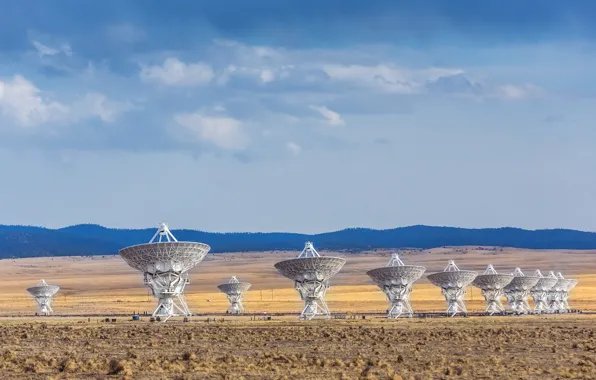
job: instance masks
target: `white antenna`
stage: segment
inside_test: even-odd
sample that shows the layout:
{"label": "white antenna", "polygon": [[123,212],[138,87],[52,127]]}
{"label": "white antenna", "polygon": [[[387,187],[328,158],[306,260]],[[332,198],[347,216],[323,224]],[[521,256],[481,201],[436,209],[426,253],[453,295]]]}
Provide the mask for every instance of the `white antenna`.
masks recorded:
{"label": "white antenna", "polygon": [[400,258],[398,253],[397,252],[393,252],[395,253],[392,253],[391,257],[387,265],[387,267],[405,266],[403,265],[405,265],[403,261]]}
{"label": "white antenna", "polygon": [[549,296],[553,287],[555,286],[558,280],[552,271],[552,276],[544,276],[538,268],[534,273],[534,276],[539,278],[537,283],[532,289],[531,287],[530,293],[534,301],[534,313],[538,314],[550,311],[549,310]]}
{"label": "white antenna", "polygon": [[234,314],[240,314],[244,312],[243,299],[243,295],[251,286],[251,284],[246,282],[240,282],[236,276],[232,276],[228,282],[224,284],[218,285],[218,289],[222,292],[225,293],[230,303],[227,313]]}
{"label": "white antenna", "polygon": [[555,276],[554,272],[550,272],[549,277],[553,277],[558,280],[553,288],[549,292],[549,311],[552,313],[565,313],[569,312],[570,308],[568,301],[569,296],[569,292],[577,285],[578,281],[571,279],[567,279],[563,276],[561,272],[557,272]]}
{"label": "white antenna", "polygon": [[315,257],[320,257],[319,253],[316,250],[312,242],[309,241],[305,243],[305,247],[304,248],[298,256],[298,258]]}
{"label": "white antenna", "polygon": [[188,242],[178,242],[165,223],[161,223],[149,243],[131,246],[120,250],[119,253],[128,265],[143,273],[145,285],[151,289],[154,297],[158,299],[158,306],[151,316],[164,318],[164,322],[173,316],[188,316],[192,315],[188,307],[184,294],[185,286],[190,283],[188,271],[200,263],[210,250],[210,246],[202,243]]}
{"label": "white antenna", "polygon": [[455,260],[449,260],[448,263],[449,264],[445,267],[444,272],[448,272],[459,271],[459,269],[456,265],[454,261]]}
{"label": "white antenna", "polygon": [[448,305],[447,314],[452,317],[461,311],[466,314],[468,313],[464,303],[464,299],[466,292],[466,287],[472,283],[478,274],[477,272],[471,271],[463,271],[458,268],[453,260],[449,260],[448,264],[445,268],[443,272],[434,273],[427,276],[430,282],[436,286],[440,287]]}
{"label": "white antenna", "polygon": [[171,232],[165,222],[162,222],[158,227],[157,231],[153,236],[149,243],[154,243],[157,238],[159,243],[160,241],[161,243],[164,238],[168,243],[172,241],[177,242],[177,240]]}
{"label": "white antenna", "polygon": [[409,301],[409,296],[412,291],[413,283],[422,276],[427,268],[420,266],[405,265],[398,255],[398,253],[393,253],[386,267],[373,269],[367,272],[367,274],[385,294],[390,304],[390,308],[387,314],[387,318],[391,319],[398,318],[405,312],[411,318],[413,315],[413,310]]}
{"label": "white antenna", "polygon": [[492,315],[497,312],[504,312],[505,309],[501,301],[501,299],[504,293],[504,289],[513,279],[513,275],[509,274],[499,274],[495,269],[491,263],[483,274],[477,276],[473,281],[473,285],[481,289],[481,292],[487,303],[487,307],[486,312]]}
{"label": "white antenna", "polygon": [[305,305],[299,318],[305,320],[310,320],[317,316],[322,316],[328,320],[331,316],[328,307],[324,299],[326,292],[329,288],[329,279],[339,272],[345,263],[345,259],[338,257],[328,257],[320,256],[313,246],[312,242],[306,242],[303,250],[296,259],[285,260],[275,264],[275,268],[284,276],[294,281],[295,288],[299,293]]}
{"label": "white antenna", "polygon": [[53,312],[51,305],[52,299],[55,294],[59,291],[59,287],[55,285],[48,285],[45,280],[42,279],[36,286],[26,289],[35,299],[38,305],[38,309],[40,314],[44,315],[48,315]]}
{"label": "white antenna", "polygon": [[514,277],[510,284],[505,287],[505,296],[508,302],[509,308],[514,312],[520,314],[527,314],[531,312],[531,309],[529,303],[529,297],[532,289],[537,285],[541,278],[537,276],[526,276],[519,267],[516,267],[512,274]]}
{"label": "white antenna", "polygon": [[558,278],[557,276],[553,271],[549,271],[549,273],[547,277],[552,278]]}

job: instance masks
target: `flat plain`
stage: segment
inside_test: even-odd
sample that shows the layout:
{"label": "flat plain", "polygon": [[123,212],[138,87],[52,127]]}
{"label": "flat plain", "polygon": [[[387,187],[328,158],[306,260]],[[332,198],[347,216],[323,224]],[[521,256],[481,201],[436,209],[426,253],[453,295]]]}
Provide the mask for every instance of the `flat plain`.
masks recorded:
{"label": "flat plain", "polygon": [[23,379],[102,379],[106,378],[213,379],[432,379],[464,378],[469,379],[596,379],[596,320],[593,316],[568,314],[540,316],[385,320],[381,317],[363,320],[298,321],[294,320],[250,321],[227,318],[224,322],[208,323],[194,318],[188,323],[149,323],[146,318],[136,322],[126,321],[107,323],[81,318],[46,318],[44,323],[32,318],[0,319],[0,378]]}
{"label": "flat plain", "polygon": [[[142,283],[142,274],[129,267],[118,255],[89,257],[59,257],[0,260],[0,316],[25,316],[35,314],[35,304],[25,290],[43,278],[49,283],[59,285],[61,289],[53,303],[56,314],[78,315],[89,314],[117,314],[152,311],[156,303]],[[546,275],[550,270],[562,272],[566,277],[579,279],[579,284],[571,293],[570,302],[573,309],[596,310],[596,251],[546,250],[533,250],[487,247],[445,247],[425,251],[412,250],[403,252],[402,259],[406,264],[423,265],[428,269],[422,279],[415,286],[410,299],[415,310],[426,311],[444,311],[445,305],[440,290],[425,279],[427,274],[443,270],[449,260],[453,259],[460,268],[483,272],[488,264],[493,264],[498,271],[508,273],[518,266],[529,276],[538,268]],[[291,280],[282,277],[273,266],[275,262],[297,256],[297,252],[255,252],[209,255],[200,265],[190,271],[191,282],[186,290],[189,306],[194,313],[224,313],[228,305],[225,296],[216,287],[234,275],[253,284],[245,297],[246,311],[255,313],[298,312],[301,308],[301,302]],[[385,297],[366,274],[367,270],[385,266],[390,256],[390,251],[375,251],[356,253],[320,251],[324,255],[342,256],[348,260],[341,272],[332,279],[332,286],[326,297],[332,311],[349,312],[384,311],[387,307]],[[470,287],[466,296],[469,311],[483,311],[485,306],[479,289]]]}
{"label": "flat plain", "polygon": [[[90,257],[65,257],[0,260],[0,378],[49,379],[159,378],[164,379],[445,379],[455,377],[473,379],[511,378],[528,379],[596,379],[596,316],[587,314],[387,320],[380,316],[369,315],[363,320],[357,313],[387,310],[385,297],[365,274],[367,270],[387,265],[390,251],[372,251],[360,253],[320,252],[347,258],[346,266],[334,279],[327,297],[332,311],[355,313],[345,319],[298,321],[296,316],[274,316],[272,320],[254,316],[226,317],[208,322],[208,316],[195,316],[187,323],[174,319],[164,323],[151,323],[146,316],[137,321],[122,315],[153,310],[156,303],[142,283],[142,274],[128,267],[119,256]],[[196,313],[221,313],[227,309],[227,298],[215,288],[233,275],[254,285],[246,295],[245,305],[248,313],[299,312],[301,303],[291,281],[279,275],[273,266],[275,262],[296,256],[297,252],[248,252],[246,253],[209,255],[200,266],[191,271],[191,282],[186,291],[190,308]],[[517,265],[528,275],[538,268],[546,274],[549,270],[562,271],[566,277],[580,280],[570,297],[571,307],[588,311],[596,309],[596,251],[540,251],[486,247],[449,247],[423,251],[405,251],[402,257],[406,264],[426,266],[428,274],[442,270],[451,258],[462,269],[483,271],[490,262],[501,272],[512,272]],[[24,289],[43,279],[62,288],[54,302],[55,317],[34,317],[35,305]],[[440,291],[423,277],[415,286],[411,298],[414,309],[421,311],[445,311],[445,304]],[[469,288],[465,299],[470,311],[482,311],[485,307],[479,289]],[[121,314],[114,322],[104,323],[102,315]]]}

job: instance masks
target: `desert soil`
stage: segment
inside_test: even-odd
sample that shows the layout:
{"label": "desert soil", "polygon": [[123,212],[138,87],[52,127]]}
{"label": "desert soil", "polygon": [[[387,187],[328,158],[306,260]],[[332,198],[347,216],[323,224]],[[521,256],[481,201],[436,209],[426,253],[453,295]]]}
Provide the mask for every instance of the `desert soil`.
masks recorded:
{"label": "desert soil", "polygon": [[261,321],[236,320],[227,317],[224,322],[206,323],[194,318],[188,323],[151,323],[146,320],[106,323],[85,318],[46,318],[44,323],[38,318],[0,319],[0,378],[23,379],[102,379],[107,378],[218,379],[445,379],[453,377],[471,379],[565,379],[596,379],[596,320],[590,315],[560,315],[483,318],[460,318],[428,320],[410,319],[388,321],[383,319],[313,321],[303,322],[283,320]]}

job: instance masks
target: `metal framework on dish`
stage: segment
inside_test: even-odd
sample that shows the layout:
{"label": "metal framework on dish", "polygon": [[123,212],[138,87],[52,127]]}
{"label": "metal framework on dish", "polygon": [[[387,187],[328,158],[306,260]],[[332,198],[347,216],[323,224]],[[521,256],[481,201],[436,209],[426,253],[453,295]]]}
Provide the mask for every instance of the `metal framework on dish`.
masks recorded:
{"label": "metal framework on dish", "polygon": [[504,289],[510,310],[515,311],[513,312],[526,314],[532,312],[529,303],[530,290],[537,284],[540,278],[536,276],[525,276],[521,269],[517,267],[512,274],[514,278]]}
{"label": "metal framework on dish", "polygon": [[194,242],[179,242],[173,235],[166,224],[162,223],[149,243],[131,246],[120,250],[119,253],[128,265],[143,273],[144,282],[151,290],[154,297],[158,299],[158,305],[152,315],[156,317],[164,318],[164,322],[175,316],[188,316],[192,315],[188,307],[184,294],[184,290],[189,281],[188,271],[200,263],[210,250],[210,245]]}
{"label": "metal framework on dish", "polygon": [[505,309],[502,303],[501,299],[504,294],[504,287],[508,285],[513,279],[513,275],[509,274],[499,274],[494,268],[492,264],[490,264],[483,274],[477,276],[474,280],[472,284],[480,289],[487,303],[487,307],[486,312],[492,315],[495,313],[501,313],[505,311]]}
{"label": "metal framework on dish", "polygon": [[549,312],[549,296],[551,289],[555,286],[558,281],[558,279],[554,273],[550,272],[548,276],[544,277],[539,269],[535,271],[534,276],[539,278],[539,279],[536,285],[530,289],[530,293],[534,301],[534,313],[538,314],[543,313]]}
{"label": "metal framework on dish", "polygon": [[304,248],[297,258],[279,262],[275,264],[275,268],[284,276],[294,281],[295,288],[299,293],[305,304],[299,319],[310,320],[318,316],[322,316],[328,320],[330,317],[330,313],[324,297],[330,286],[329,283],[330,278],[337,274],[345,264],[346,260],[338,257],[328,257],[320,256],[313,246],[312,242],[306,242]]}
{"label": "metal framework on dish", "polygon": [[218,289],[222,292],[226,294],[230,304],[229,308],[227,310],[228,313],[233,314],[240,314],[244,312],[243,299],[243,293],[247,291],[251,286],[251,284],[246,282],[240,282],[234,275],[227,283],[218,285]]}
{"label": "metal framework on dish", "polygon": [[443,272],[434,273],[427,276],[429,281],[436,286],[440,287],[448,305],[447,314],[452,317],[461,312],[467,314],[467,310],[465,306],[464,299],[466,292],[466,287],[472,283],[478,274],[478,272],[461,270],[458,268],[453,260],[449,260],[448,264],[445,268]]}
{"label": "metal framework on dish", "polygon": [[399,318],[403,313],[407,313],[409,317],[413,317],[413,310],[409,301],[409,296],[412,291],[413,283],[419,279],[427,269],[421,266],[405,265],[399,257],[398,253],[393,253],[386,267],[376,268],[367,272],[367,274],[386,295],[391,305],[387,315],[388,319]]}
{"label": "metal framework on dish", "polygon": [[39,314],[44,315],[50,315],[53,311],[51,304],[53,297],[59,290],[59,286],[53,285],[48,285],[43,278],[36,286],[28,288],[27,291],[34,297],[36,302],[38,306],[38,310]]}

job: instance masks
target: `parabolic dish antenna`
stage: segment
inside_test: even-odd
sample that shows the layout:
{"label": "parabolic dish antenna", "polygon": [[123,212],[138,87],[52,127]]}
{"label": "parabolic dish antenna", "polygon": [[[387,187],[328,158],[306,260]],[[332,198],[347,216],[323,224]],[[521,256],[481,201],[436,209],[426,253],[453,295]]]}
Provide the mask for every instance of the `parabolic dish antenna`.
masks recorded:
{"label": "parabolic dish antenna", "polygon": [[244,312],[243,302],[243,293],[247,291],[251,286],[251,284],[246,282],[240,282],[234,275],[227,283],[221,284],[217,286],[220,291],[226,294],[228,299],[230,303],[230,307],[228,308],[227,312],[231,314],[239,314]]}
{"label": "parabolic dish antenna", "polygon": [[386,267],[376,268],[367,272],[368,275],[386,295],[391,305],[386,318],[398,318],[403,312],[407,313],[411,318],[413,315],[413,310],[409,301],[409,296],[412,290],[413,283],[419,279],[427,269],[421,266],[405,265],[397,253],[393,253]]}
{"label": "parabolic dish antenna", "polygon": [[564,278],[560,272],[556,274],[552,271],[550,271],[548,277],[552,277],[557,279],[557,281],[553,287],[549,291],[548,299],[549,305],[549,312],[553,313],[557,312],[561,312],[563,309],[562,300],[562,296],[564,292],[564,288],[567,286],[567,282]]}
{"label": "parabolic dish antenna", "polygon": [[532,311],[531,310],[528,299],[530,294],[530,290],[537,284],[540,278],[536,276],[525,276],[519,267],[517,267],[512,274],[514,277],[512,281],[506,286],[504,290],[510,309],[517,313],[522,313],[526,314]]}
{"label": "parabolic dish antenna", "polygon": [[487,303],[487,307],[486,312],[492,315],[496,312],[504,312],[505,309],[502,303],[501,299],[504,294],[504,287],[510,283],[513,279],[513,275],[507,274],[499,274],[491,264],[487,268],[483,274],[477,276],[474,280],[472,284],[481,289],[483,295]]}
{"label": "parabolic dish antenna", "polygon": [[551,308],[551,312],[556,312],[565,313],[569,311],[570,307],[568,301],[569,295],[569,291],[573,289],[577,285],[578,281],[571,279],[565,279],[561,273],[562,272],[557,272],[556,276],[558,280],[554,288],[555,292],[557,293],[555,297],[556,301],[553,308]]}
{"label": "parabolic dish antenna", "polygon": [[299,319],[310,320],[319,315],[327,319],[330,319],[330,313],[324,297],[329,287],[329,279],[338,273],[345,264],[346,260],[338,257],[326,257],[320,256],[313,246],[312,242],[306,242],[304,248],[297,258],[279,262],[275,264],[275,268],[284,276],[290,279],[294,280],[295,287],[305,304]]}
{"label": "parabolic dish antenna", "polygon": [[447,314],[453,316],[461,311],[467,314],[467,310],[464,303],[464,297],[466,293],[466,287],[471,284],[478,274],[478,272],[461,270],[456,266],[453,260],[450,260],[444,271],[428,275],[427,277],[430,282],[436,286],[440,287],[445,298],[448,304]]}
{"label": "parabolic dish antenna", "polygon": [[534,301],[534,313],[543,313],[549,311],[549,297],[550,291],[555,285],[558,281],[558,278],[552,272],[546,277],[542,274],[539,269],[535,271],[534,276],[540,278],[535,286],[531,288],[530,293]]}
{"label": "parabolic dish antenna", "polygon": [[574,288],[575,288],[578,283],[578,280],[573,279],[569,279],[569,284],[566,290],[563,295],[562,299],[563,305],[568,312],[571,309],[569,303],[568,304],[569,292]]}
{"label": "parabolic dish antenna", "polygon": [[27,290],[35,299],[38,305],[39,314],[44,315],[48,315],[54,311],[51,307],[52,297],[59,291],[59,287],[55,285],[48,285],[45,280],[42,279],[36,286],[28,288]]}
{"label": "parabolic dish antenna", "polygon": [[128,265],[142,272],[144,277],[144,282],[151,290],[154,297],[158,299],[158,305],[153,313],[153,317],[165,317],[164,322],[172,316],[188,316],[192,315],[189,309],[184,296],[184,290],[189,281],[188,271],[202,261],[210,249],[209,245],[193,242],[179,242],[172,234],[166,224],[162,223],[149,243],[131,246],[120,250],[119,253]]}

